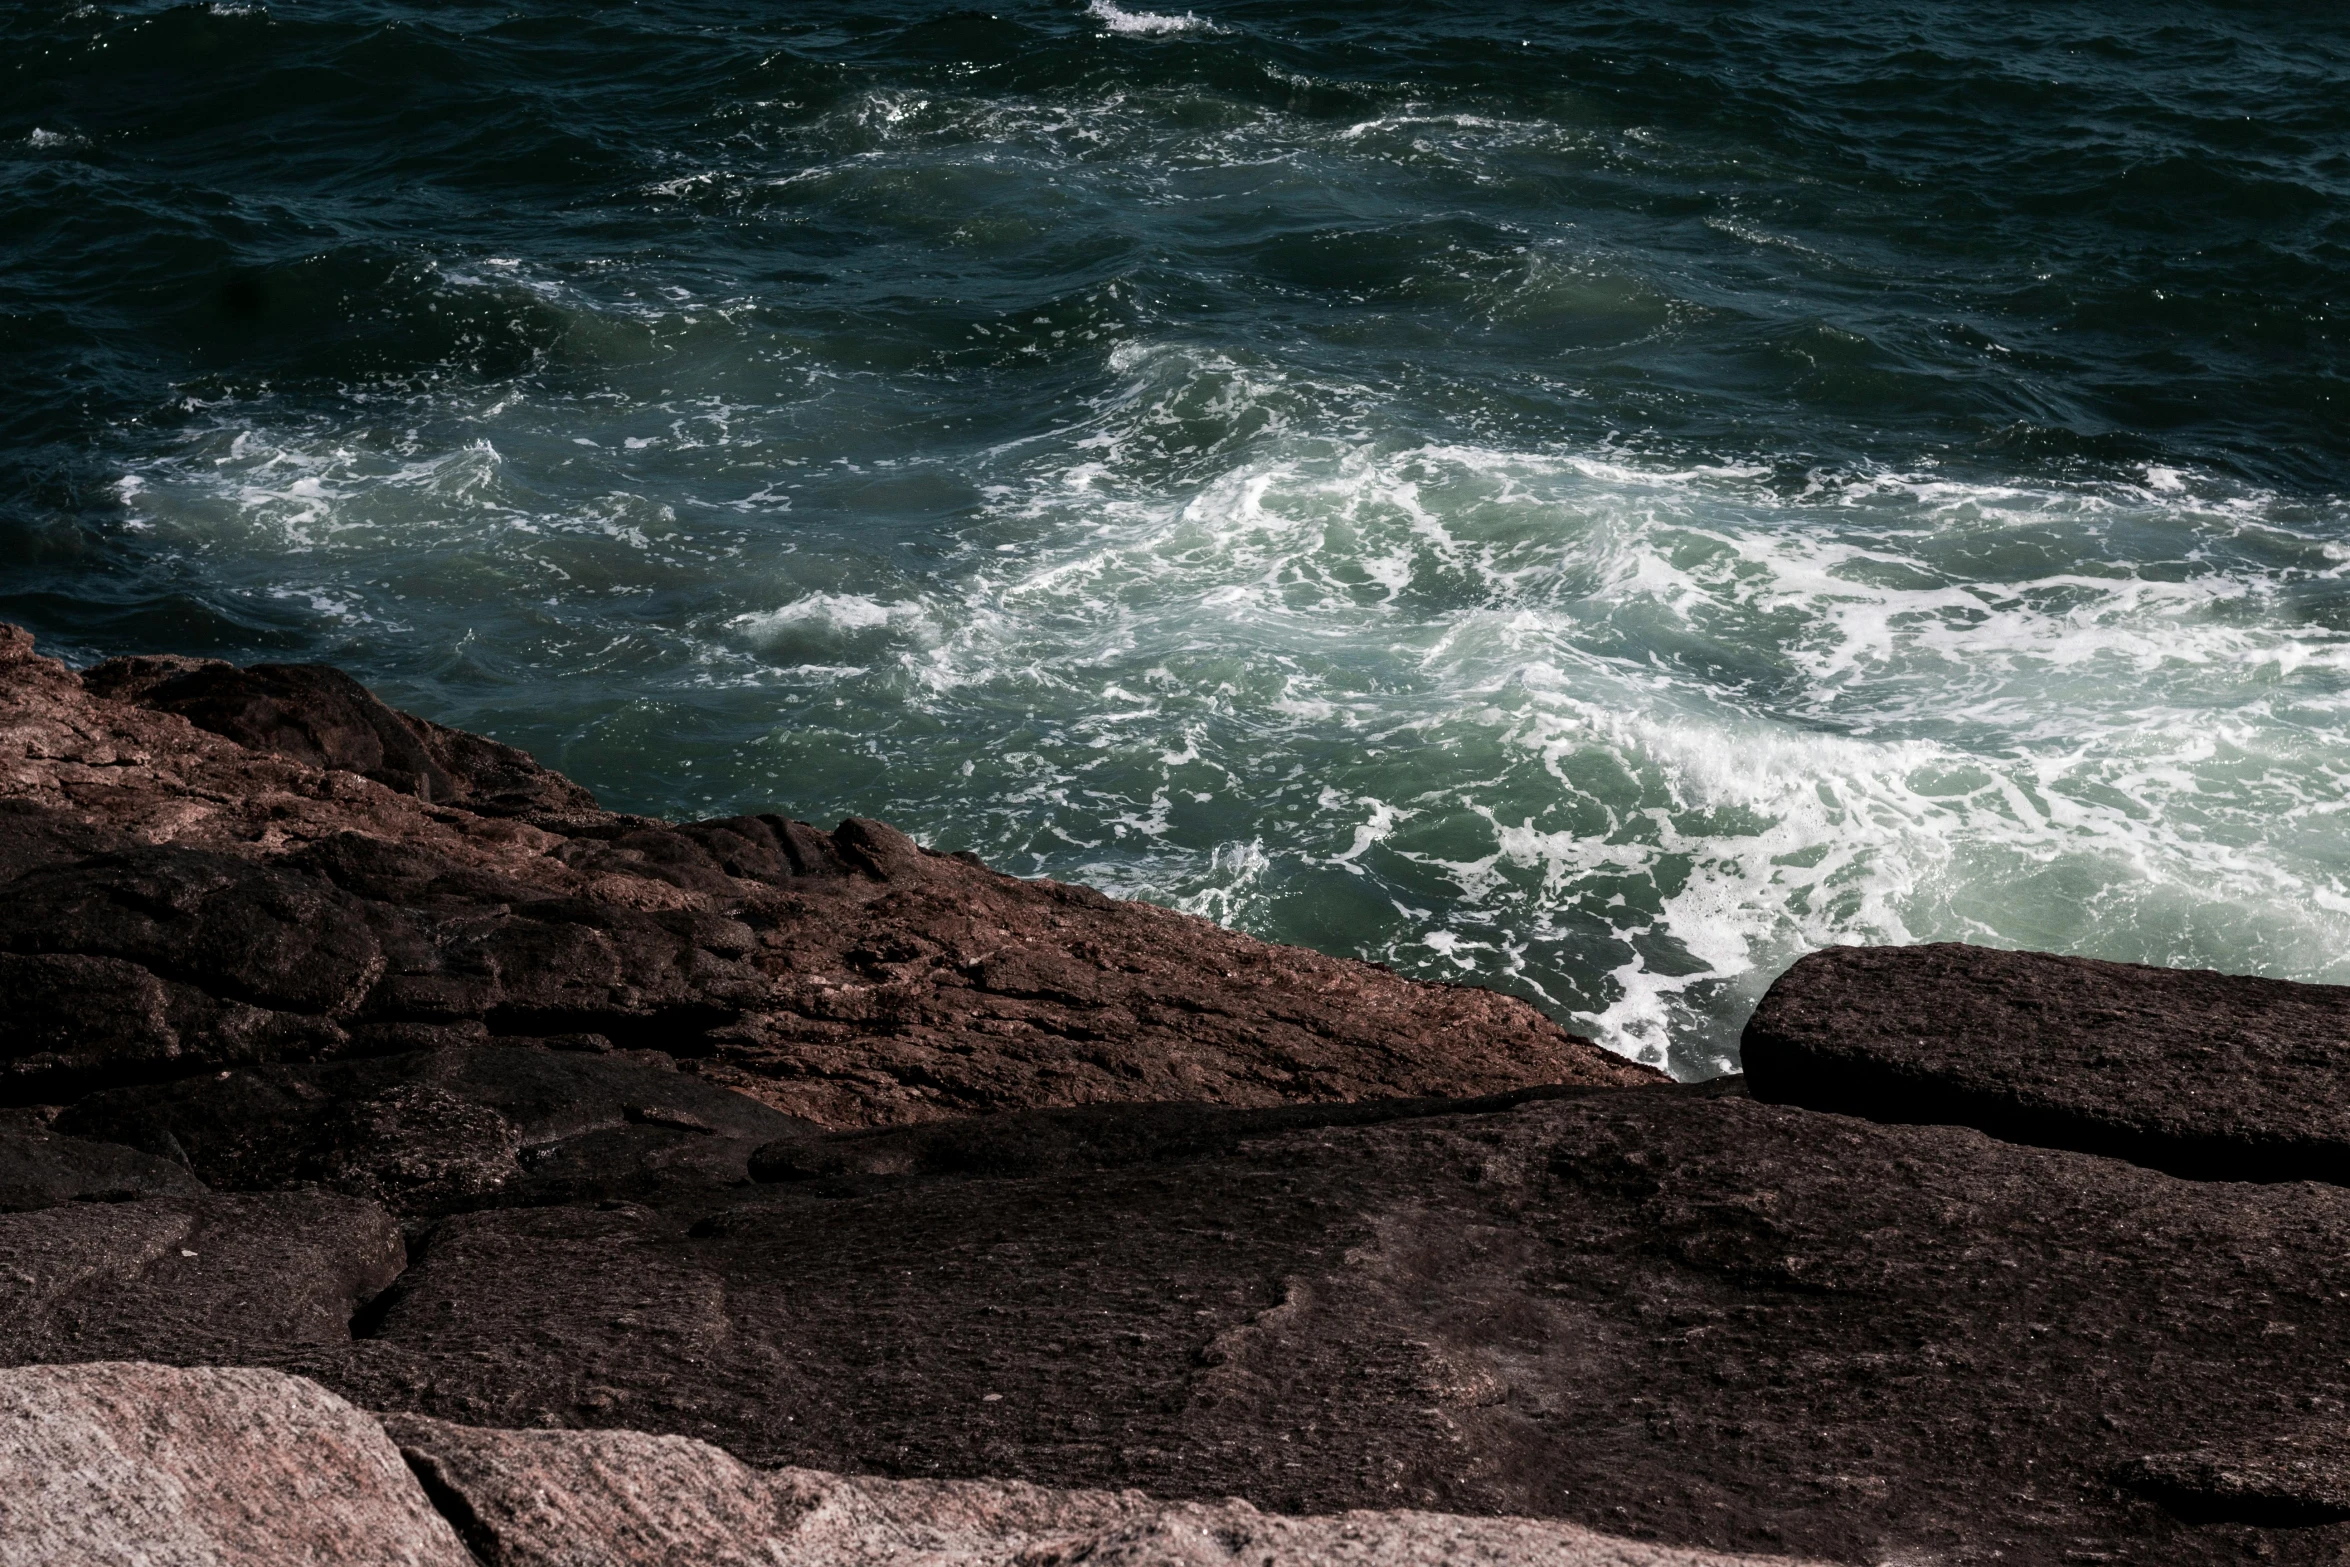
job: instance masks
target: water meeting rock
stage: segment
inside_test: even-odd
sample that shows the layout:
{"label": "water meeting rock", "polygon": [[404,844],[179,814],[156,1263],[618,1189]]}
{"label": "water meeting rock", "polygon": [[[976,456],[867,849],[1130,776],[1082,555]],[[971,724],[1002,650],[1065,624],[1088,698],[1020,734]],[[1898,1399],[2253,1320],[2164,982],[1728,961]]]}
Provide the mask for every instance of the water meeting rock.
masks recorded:
{"label": "water meeting rock", "polygon": [[36,654],[24,632],[0,627],[0,988],[17,1020],[0,1038],[0,1096],[57,1103],[105,1086],[478,1042],[659,1050],[786,1113],[833,1126],[882,1125],[1007,1108],[1151,1098],[1237,1103],[1488,1093],[1547,1083],[1656,1081],[1656,1075],[1565,1032],[1527,1003],[1482,990],[1420,984],[1368,964],[1262,943],[1190,916],[1053,883],[1018,881],[861,819],[826,832],[772,813],[679,824],[597,810],[585,792],[511,750],[395,712],[334,670],[152,658],[116,661],[79,676]]}
{"label": "water meeting rock", "polygon": [[[580,1518],[652,1503],[591,1476],[676,1470],[677,1539],[712,1541],[769,1507],[805,1552],[910,1549],[917,1525],[974,1564],[1081,1546],[1103,1562],[1444,1559],[1642,1561],[1650,1547],[1861,1562],[2330,1561],[2348,1549],[2350,1188],[2278,1177],[2332,1136],[2335,991],[1952,948],[1824,954],[1791,970],[1756,1017],[1753,1084],[1675,1085],[1573,1038],[1521,1003],[1279,947],[1080,889],[1012,880],[861,819],[827,832],[774,815],[674,824],[604,813],[493,749],[474,752],[323,677],[207,675],[189,712],[143,705],[188,669],[79,678],[0,637],[0,1084],[0,1361],[273,1366],[389,1417],[476,1550],[533,1560],[524,1494],[543,1484]],[[897,1520],[853,1539],[822,1532],[849,1515]],[[397,722],[440,771],[397,761]]]}

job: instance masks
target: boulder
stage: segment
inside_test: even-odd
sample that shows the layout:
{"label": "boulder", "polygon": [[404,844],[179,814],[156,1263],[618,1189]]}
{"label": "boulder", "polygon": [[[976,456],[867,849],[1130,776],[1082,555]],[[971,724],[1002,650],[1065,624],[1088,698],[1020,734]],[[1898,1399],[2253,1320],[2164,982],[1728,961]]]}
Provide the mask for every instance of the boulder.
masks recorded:
{"label": "boulder", "polygon": [[1832,948],[1805,956],[1773,985],[1745,1030],[1742,1057],[1757,1098],[1889,1121],[1971,1125],[2012,1141],[2105,1154],[2195,1179],[2350,1182],[2350,989],[1943,943],[1897,948]]}
{"label": "boulder", "polygon": [[257,1368],[182,1370],[156,1365],[104,1363],[0,1370],[0,1562],[31,1567],[281,1567],[298,1562],[343,1567],[476,1567],[462,1541],[432,1506],[377,1423],[308,1381]]}
{"label": "boulder", "polygon": [[1266,1515],[1244,1502],[1169,1505],[1138,1494],[1055,1490],[1013,1482],[913,1481],[847,1477],[800,1469],[756,1471],[706,1443],[629,1431],[524,1431],[469,1428],[417,1417],[391,1417],[387,1424],[413,1469],[487,1567],[1030,1567],[1081,1562],[1100,1567],[1571,1567],[1737,1567],[1752,1560],[1638,1544],[1555,1522],[1392,1511],[1305,1518]]}
{"label": "boulder", "polygon": [[341,670],[321,665],[257,665],[244,669],[222,661],[163,655],[111,659],[84,673],[81,683],[94,695],[176,715],[251,750],[283,756],[313,767],[348,771],[425,800],[499,814],[530,812],[593,813],[597,807],[591,794],[514,749],[394,710]]}

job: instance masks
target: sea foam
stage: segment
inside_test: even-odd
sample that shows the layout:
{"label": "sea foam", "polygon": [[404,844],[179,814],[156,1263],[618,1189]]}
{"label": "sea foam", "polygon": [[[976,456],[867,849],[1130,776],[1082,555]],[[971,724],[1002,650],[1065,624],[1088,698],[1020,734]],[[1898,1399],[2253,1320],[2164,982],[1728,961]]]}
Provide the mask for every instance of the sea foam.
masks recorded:
{"label": "sea foam", "polygon": [[1092,0],[1085,13],[1111,32],[1124,35],[1143,36],[1216,31],[1214,24],[1188,11],[1181,15],[1125,10],[1111,0]]}

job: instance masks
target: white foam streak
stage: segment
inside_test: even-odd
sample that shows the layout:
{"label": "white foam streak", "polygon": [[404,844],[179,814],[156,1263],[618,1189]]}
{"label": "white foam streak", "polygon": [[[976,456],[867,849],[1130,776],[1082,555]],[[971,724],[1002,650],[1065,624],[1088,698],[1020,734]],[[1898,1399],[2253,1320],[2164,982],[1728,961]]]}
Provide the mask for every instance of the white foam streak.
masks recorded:
{"label": "white foam streak", "polygon": [[1092,0],[1085,13],[1113,33],[1130,36],[1155,36],[1215,30],[1214,25],[1189,11],[1179,16],[1145,11],[1130,12],[1115,4],[1113,0]]}

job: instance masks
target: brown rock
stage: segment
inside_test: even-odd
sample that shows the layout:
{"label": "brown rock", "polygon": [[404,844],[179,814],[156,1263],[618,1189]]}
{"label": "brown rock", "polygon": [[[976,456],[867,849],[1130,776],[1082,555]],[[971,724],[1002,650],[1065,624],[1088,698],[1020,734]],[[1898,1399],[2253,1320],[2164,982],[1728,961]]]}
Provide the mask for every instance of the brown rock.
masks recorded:
{"label": "brown rock", "polygon": [[523,811],[594,812],[593,796],[515,749],[395,711],[342,671],[323,665],[258,665],[243,669],[222,661],[165,656],[110,659],[83,674],[83,685],[93,694],[180,716],[250,750],[278,755],[318,768],[350,771],[421,799],[501,814]]}
{"label": "brown rock", "polygon": [[2350,989],[1947,944],[1895,948],[1832,948],[1804,957],[1772,986],[1744,1033],[1743,1056],[1751,1090],[1758,1098],[1891,1121],[1972,1125],[2012,1141],[2105,1154],[2200,1179],[2350,1181]]}
{"label": "brown rock", "polygon": [[0,1034],[0,1095],[56,1101],[111,1084],[483,1039],[583,1038],[688,1057],[705,1077],[827,1126],[887,1125],[1004,1108],[1165,1098],[1239,1104],[1495,1093],[1539,1084],[1656,1082],[1659,1076],[1566,1033],[1526,1003],[1481,990],[1417,984],[1372,965],[1262,943],[1190,917],[1076,888],[1004,877],[859,818],[830,833],[768,814],[678,825],[598,811],[588,795],[514,751],[398,713],[332,669],[153,658],[115,660],[78,679],[0,627],[0,995],[21,1021]]}
{"label": "brown rock", "polygon": [[[0,1054],[10,1098],[79,1103],[7,1122],[35,1201],[0,1217],[0,1360],[238,1360],[304,1371],[372,1407],[505,1427],[623,1427],[720,1443],[742,1460],[886,1474],[929,1493],[825,1481],[841,1509],[911,1507],[975,1551],[1063,1549],[1010,1518],[1006,1478],[1158,1494],[1071,1537],[1097,1561],[1382,1550],[1490,1550],[1516,1523],[1396,1523],[1393,1508],[1558,1522],[1673,1546],[1879,1562],[2330,1561],[2349,1551],[2350,1190],[2173,1177],[2332,1175],[2341,992],[1956,948],[1820,955],[1781,981],[1749,1036],[1756,1090],[1675,1087],[1570,1037],[1518,1002],[1256,942],[1170,912],[994,874],[861,819],[828,833],[772,815],[677,825],[595,811],[519,761],[462,746],[321,676],[210,674],[187,707],[250,745],[144,703],[187,669],[79,681],[0,630]],[[779,1483],[727,1470],[706,1510],[764,1506]],[[1293,1524],[1230,1505],[1282,1513],[1383,1512],[1385,1523]],[[669,1445],[630,1462],[705,1464],[704,1450]],[[727,1086],[835,1129],[815,1133]],[[410,733],[454,792],[400,748]]]}
{"label": "brown rock", "polygon": [[349,1345],[351,1318],[400,1274],[406,1255],[397,1226],[376,1206],[325,1192],[258,1196],[162,1197],[112,1204],[74,1204],[0,1215],[0,1364],[142,1357],[188,1363],[279,1359]]}
{"label": "brown rock", "polygon": [[0,1562],[15,1567],[281,1567],[294,1563],[332,1563],[339,1567],[474,1567],[460,1539],[430,1505],[377,1423],[311,1383],[264,1369],[185,1370],[141,1364],[85,1364],[0,1371]]}

